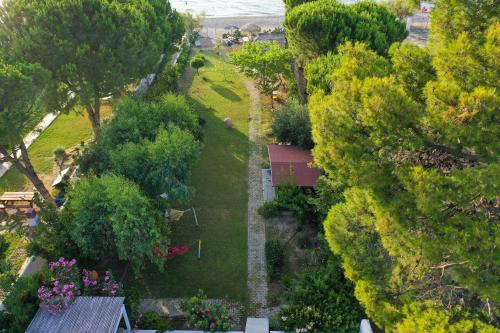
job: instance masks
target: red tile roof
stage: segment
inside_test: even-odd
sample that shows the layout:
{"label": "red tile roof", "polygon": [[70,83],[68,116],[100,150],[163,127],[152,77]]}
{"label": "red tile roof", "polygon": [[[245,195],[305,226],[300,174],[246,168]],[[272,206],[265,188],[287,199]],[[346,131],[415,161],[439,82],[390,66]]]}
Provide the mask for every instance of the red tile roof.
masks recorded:
{"label": "red tile roof", "polygon": [[320,174],[320,170],[316,168],[311,168],[307,165],[314,161],[311,152],[292,145],[269,145],[268,148],[269,157],[272,171],[272,182],[274,187],[292,181],[298,186],[303,187],[314,187]]}

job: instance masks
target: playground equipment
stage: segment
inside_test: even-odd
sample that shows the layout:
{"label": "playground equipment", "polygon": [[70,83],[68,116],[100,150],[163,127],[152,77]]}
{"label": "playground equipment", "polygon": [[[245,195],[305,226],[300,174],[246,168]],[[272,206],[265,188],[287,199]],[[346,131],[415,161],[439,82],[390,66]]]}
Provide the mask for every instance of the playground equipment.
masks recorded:
{"label": "playground equipment", "polygon": [[[179,246],[169,246],[165,253],[161,250],[158,244],[151,245],[151,250],[155,256],[167,259],[172,259],[176,257],[184,254],[188,252],[192,245],[196,244],[196,240],[194,244],[186,244]],[[179,221],[186,212],[192,211],[196,226],[199,226],[196,211],[194,207],[184,210],[180,210],[172,209],[165,211],[165,218],[171,222],[175,222]],[[201,257],[201,240],[197,240],[198,244],[197,258],[200,259]]]}

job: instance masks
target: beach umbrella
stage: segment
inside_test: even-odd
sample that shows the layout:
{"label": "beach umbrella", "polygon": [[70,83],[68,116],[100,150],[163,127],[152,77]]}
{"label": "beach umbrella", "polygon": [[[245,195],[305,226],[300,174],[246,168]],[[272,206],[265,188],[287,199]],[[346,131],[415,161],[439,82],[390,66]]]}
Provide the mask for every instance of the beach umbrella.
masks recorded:
{"label": "beach umbrella", "polygon": [[260,32],[261,31],[261,27],[255,24],[251,23],[246,23],[248,24],[243,25],[240,30],[245,33],[254,34],[256,34]]}

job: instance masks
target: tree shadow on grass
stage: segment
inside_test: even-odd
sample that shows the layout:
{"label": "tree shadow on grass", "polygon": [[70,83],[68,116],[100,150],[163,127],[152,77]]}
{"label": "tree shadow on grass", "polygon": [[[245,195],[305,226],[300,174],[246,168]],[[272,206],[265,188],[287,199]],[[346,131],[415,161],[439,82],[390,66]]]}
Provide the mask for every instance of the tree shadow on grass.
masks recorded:
{"label": "tree shadow on grass", "polygon": [[212,84],[211,87],[213,90],[223,97],[231,101],[238,102],[236,101],[241,101],[241,97],[239,96],[231,90],[221,85],[216,84]]}

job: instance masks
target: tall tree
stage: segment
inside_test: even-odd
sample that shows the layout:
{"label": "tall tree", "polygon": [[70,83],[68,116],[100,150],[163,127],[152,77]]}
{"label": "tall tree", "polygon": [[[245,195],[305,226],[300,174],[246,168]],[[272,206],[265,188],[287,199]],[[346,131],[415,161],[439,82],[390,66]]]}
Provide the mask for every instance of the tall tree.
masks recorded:
{"label": "tall tree", "polygon": [[291,69],[292,53],[287,49],[281,48],[277,42],[253,42],[245,44],[231,55],[231,60],[245,75],[254,79],[260,92],[271,97],[274,90],[285,84],[287,79],[291,78]]}
{"label": "tall tree", "polygon": [[401,20],[403,20],[409,17],[419,9],[420,1],[418,0],[386,0],[385,3],[394,14]]}
{"label": "tall tree", "polygon": [[160,212],[154,209],[150,201],[143,194],[135,183],[121,177],[112,175],[106,175],[101,178],[91,177],[82,179],[69,194],[68,204],[66,208],[71,215],[74,225],[71,233],[83,256],[98,262],[105,260],[109,257],[130,262],[131,266],[137,274],[147,261],[157,265],[161,270],[164,266],[165,260],[154,255],[152,251],[152,246],[157,245],[164,252],[169,244],[169,227],[162,217]]}
{"label": "tall tree", "polygon": [[[493,24],[478,38],[471,38],[468,33],[459,34],[456,38],[433,50],[434,56],[410,47],[397,45],[390,52],[390,61],[360,45],[340,47],[339,58],[331,59],[328,90],[318,89],[311,99],[310,106],[313,135],[316,143],[314,154],[316,162],[324,168],[333,180],[342,180],[345,184],[344,201],[333,206],[325,222],[326,235],[332,249],[341,256],[347,277],[356,283],[355,294],[373,320],[379,325],[390,330],[409,331],[418,326],[421,331],[438,331],[444,327],[457,332],[462,329],[492,331],[495,324],[500,293],[497,281],[499,252],[496,246],[498,235],[498,213],[496,207],[500,190],[498,156],[498,127],[496,121],[500,104],[497,91],[498,55],[499,24]],[[409,62],[422,69],[418,73],[407,66]]]}
{"label": "tall tree", "polygon": [[37,118],[40,113],[44,112],[45,108],[43,101],[51,85],[50,74],[39,65],[20,63],[9,64],[0,59],[0,155],[1,153],[0,162],[6,161],[9,162],[31,181],[44,200],[51,202],[52,197],[33,167],[23,137],[26,134],[30,131],[33,124],[33,118]]}
{"label": "tall tree", "polygon": [[498,21],[498,17],[500,17],[500,7],[497,0],[469,1],[471,0],[435,0],[435,6],[430,14],[432,23],[433,23],[430,36],[431,45],[440,46],[446,45],[447,42],[454,40],[461,34],[466,34],[473,39],[484,38],[484,32],[488,29],[490,25]]}
{"label": "tall tree", "polygon": [[111,149],[111,169],[114,173],[128,178],[140,185],[143,190],[153,198],[163,195],[170,201],[189,199],[190,188],[187,184],[193,166],[197,161],[200,151],[200,146],[191,133],[173,125],[169,125],[166,129],[160,129],[157,136],[153,142],[145,140],[140,143],[127,143],[118,149]]}
{"label": "tall tree", "polygon": [[50,0],[41,2],[32,0],[5,0],[0,14],[1,28],[0,37],[0,45],[13,57],[40,64],[52,72],[54,79],[60,83],[59,92],[65,96],[70,96],[67,107],[77,103],[85,107],[95,134],[99,133],[101,116],[100,111],[102,98],[116,94],[125,86],[153,71],[160,56],[183,32],[182,20],[167,1],[154,0],[122,1],[94,0]]}
{"label": "tall tree", "polygon": [[294,70],[302,104],[307,102],[306,84],[304,77],[304,66],[318,56],[337,53],[339,45],[348,41],[353,42],[362,42],[380,54],[386,55],[391,44],[398,41],[402,41],[407,35],[405,24],[397,19],[395,15],[384,5],[364,1],[353,5],[346,5],[334,0],[319,0],[305,3],[287,10],[284,26],[287,33],[287,39],[295,58]]}
{"label": "tall tree", "polygon": [[403,40],[407,35],[405,24],[397,20],[396,16],[390,12],[386,6],[370,2],[362,2],[351,5],[346,5],[334,0],[319,0],[297,6],[287,12],[284,24],[287,32],[287,38],[294,55],[299,61],[300,65],[304,65],[309,60],[321,55],[325,55],[329,52],[336,52],[339,45],[347,41],[363,42],[378,53],[383,55],[387,54],[389,47],[394,42]]}
{"label": "tall tree", "polygon": [[102,134],[98,139],[80,159],[79,164],[82,172],[91,172],[97,175],[100,175],[112,169],[111,158],[111,153],[122,149],[127,143],[140,144],[144,141],[155,141],[162,129],[167,129],[170,125],[174,125],[180,129],[188,131],[197,139],[201,139],[201,131],[197,116],[194,111],[182,96],[176,96],[172,94],[167,94],[161,98],[158,102],[150,103],[130,98],[121,100],[115,107],[115,112],[113,120],[103,126]]}

